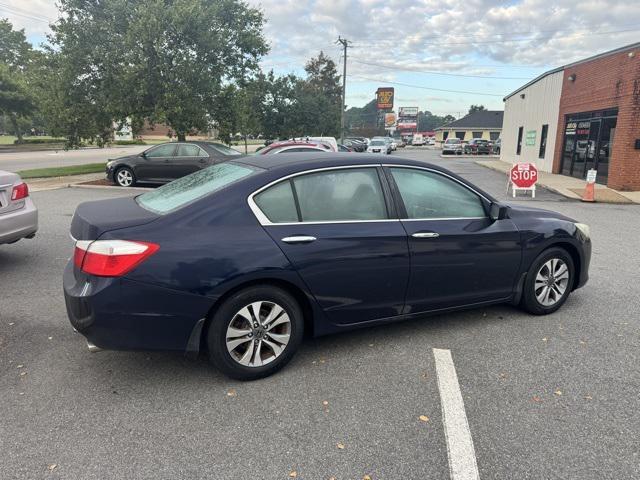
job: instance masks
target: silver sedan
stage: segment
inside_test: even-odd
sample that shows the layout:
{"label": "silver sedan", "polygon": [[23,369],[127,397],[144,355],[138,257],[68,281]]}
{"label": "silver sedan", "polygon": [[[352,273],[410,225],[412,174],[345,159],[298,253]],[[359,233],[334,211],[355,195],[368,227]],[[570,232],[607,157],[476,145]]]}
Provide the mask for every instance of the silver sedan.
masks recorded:
{"label": "silver sedan", "polygon": [[17,174],[0,170],[0,244],[13,243],[23,238],[33,238],[38,228],[38,216],[37,209],[29,196],[29,191],[28,187]]}

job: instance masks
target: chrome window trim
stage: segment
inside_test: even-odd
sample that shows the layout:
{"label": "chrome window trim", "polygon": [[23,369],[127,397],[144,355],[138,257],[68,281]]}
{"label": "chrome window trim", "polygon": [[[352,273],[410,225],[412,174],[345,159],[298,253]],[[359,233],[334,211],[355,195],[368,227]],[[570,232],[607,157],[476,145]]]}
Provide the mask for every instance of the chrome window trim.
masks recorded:
{"label": "chrome window trim", "polygon": [[409,221],[432,221],[455,220],[470,220],[485,219],[489,216],[479,217],[453,217],[431,218],[407,219],[394,218],[373,220],[344,220],[301,222],[271,222],[261,210],[255,202],[254,197],[263,191],[280,182],[303,175],[325,171],[336,170],[360,168],[394,167],[420,169],[442,175],[458,183],[480,197],[491,203],[491,201],[468,185],[445,173],[431,168],[409,165],[402,165],[385,163],[384,164],[345,165],[319,168],[290,174],[273,181],[256,190],[247,197],[247,202],[259,223],[263,226],[281,226],[304,225],[340,224],[361,223],[375,223]]}

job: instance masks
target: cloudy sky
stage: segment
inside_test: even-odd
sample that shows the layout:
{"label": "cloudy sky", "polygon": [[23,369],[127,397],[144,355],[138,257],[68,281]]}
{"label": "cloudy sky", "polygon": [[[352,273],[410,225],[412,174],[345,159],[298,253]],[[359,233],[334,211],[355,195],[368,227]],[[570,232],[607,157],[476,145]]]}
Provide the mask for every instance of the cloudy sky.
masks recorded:
{"label": "cloudy sky", "polygon": [[[378,86],[393,86],[396,90],[396,105],[415,106],[440,114],[462,115],[470,104],[482,104],[493,109],[503,109],[502,97],[547,69],[640,40],[640,0],[515,0],[507,2],[482,0],[247,0],[251,4],[262,9],[267,21],[265,29],[272,51],[263,61],[263,67],[281,73],[302,73],[305,60],[322,50],[341,64],[341,49],[334,43],[339,35],[351,41],[348,58],[347,105],[360,107],[371,100]],[[19,28],[24,28],[29,40],[36,44],[44,41],[49,22],[55,21],[57,14],[54,0],[0,0],[0,17],[7,17]]]}

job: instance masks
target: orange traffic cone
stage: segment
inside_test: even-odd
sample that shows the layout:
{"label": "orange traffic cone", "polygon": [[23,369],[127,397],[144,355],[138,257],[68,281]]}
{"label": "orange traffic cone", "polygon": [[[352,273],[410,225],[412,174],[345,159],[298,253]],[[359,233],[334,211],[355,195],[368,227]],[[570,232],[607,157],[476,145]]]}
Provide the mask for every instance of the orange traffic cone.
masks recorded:
{"label": "orange traffic cone", "polygon": [[581,199],[581,201],[586,202],[595,202],[595,194],[594,183],[592,182],[587,182],[585,190]]}

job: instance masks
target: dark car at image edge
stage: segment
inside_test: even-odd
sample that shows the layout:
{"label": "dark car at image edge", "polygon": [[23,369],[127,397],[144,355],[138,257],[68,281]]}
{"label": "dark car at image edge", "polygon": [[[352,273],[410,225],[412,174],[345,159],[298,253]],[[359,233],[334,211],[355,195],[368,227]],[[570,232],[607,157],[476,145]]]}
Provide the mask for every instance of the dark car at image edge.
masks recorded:
{"label": "dark car at image edge", "polygon": [[508,302],[536,315],[555,312],[565,301],[571,291],[587,283],[591,250],[588,227],[555,212],[526,207],[506,205],[446,169],[416,161],[397,158],[381,160],[380,155],[327,153],[323,156],[295,153],[284,155],[244,157],[220,163],[140,196],[80,203],[72,220],[71,235],[76,240],[74,255],[65,269],[63,283],[67,310],[72,325],[87,338],[89,347],[119,350],[180,350],[192,355],[206,351],[214,364],[229,376],[245,380],[264,377],[282,368],[291,358],[305,335],[316,336],[435,313]]}
{"label": "dark car at image edge", "polygon": [[203,141],[186,141],[184,142],[171,142],[155,145],[138,154],[130,155],[109,160],[106,165],[106,175],[108,180],[121,187],[134,187],[137,183],[164,184],[235,156],[241,156],[240,152],[220,143]]}

